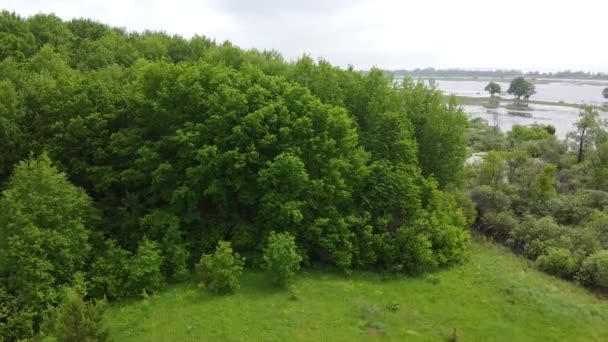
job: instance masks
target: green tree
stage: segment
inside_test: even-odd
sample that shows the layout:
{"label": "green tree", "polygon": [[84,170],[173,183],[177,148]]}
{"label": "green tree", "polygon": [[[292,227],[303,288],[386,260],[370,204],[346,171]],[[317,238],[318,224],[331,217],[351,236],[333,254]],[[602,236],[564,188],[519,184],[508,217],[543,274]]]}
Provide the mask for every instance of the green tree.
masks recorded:
{"label": "green tree", "polygon": [[579,113],[579,120],[575,123],[577,130],[569,133],[568,138],[574,141],[576,145],[577,162],[580,163],[584,160],[585,153],[589,147],[593,147],[596,139],[600,135],[603,128],[603,124],[599,117],[599,113],[593,106],[584,106]]}
{"label": "green tree", "polygon": [[483,89],[487,92],[490,93],[491,97],[494,97],[496,93],[497,94],[500,94],[502,90],[500,85],[497,83],[493,82],[489,82],[487,86]]}
{"label": "green tree", "polygon": [[226,294],[234,292],[240,288],[239,279],[244,265],[245,259],[237,253],[233,252],[230,242],[220,241],[217,246],[216,251],[212,254],[204,254],[196,266],[197,272],[202,280],[202,284],[214,292],[220,294]]}
{"label": "green tree", "polygon": [[163,258],[158,244],[145,238],[139,245],[136,253],[128,261],[126,266],[127,276],[126,287],[130,295],[134,295],[141,294],[143,290],[147,293],[160,291],[164,284],[164,279],[161,272],[161,267],[163,263]]}
{"label": "green tree", "polygon": [[515,96],[519,105],[521,100],[523,98],[527,107],[529,98],[536,93],[535,85],[529,81],[528,81],[523,77],[517,77],[511,81],[510,85],[507,91],[507,93],[511,94]]}
{"label": "green tree", "polygon": [[[30,324],[36,323],[49,305],[56,304],[61,296],[60,287],[72,283],[77,272],[84,270],[91,248],[89,242],[89,230],[95,221],[96,215],[90,199],[82,189],[76,187],[69,182],[65,174],[59,172],[51,163],[48,155],[44,154],[37,158],[32,158],[17,165],[8,185],[0,200],[0,278],[7,279],[5,285],[8,291],[15,294],[21,310],[28,313],[32,320]],[[39,328],[33,324],[34,332]]]}
{"label": "green tree", "polygon": [[550,199],[555,196],[557,192],[556,187],[557,183],[556,176],[557,169],[555,165],[551,164],[545,164],[539,174],[535,178],[530,190],[531,190],[532,198],[539,201],[546,201]]}
{"label": "green tree", "polygon": [[72,342],[102,342],[108,340],[109,336],[108,332],[103,329],[102,323],[103,315],[106,305],[104,301],[95,303],[91,302],[85,302],[80,294],[72,288],[67,288],[64,298],[60,305],[55,309],[54,316],[54,334],[59,341]]}
{"label": "green tree", "polygon": [[277,233],[271,232],[263,254],[264,267],[270,274],[276,284],[280,286],[286,286],[292,281],[300,267],[300,263],[302,259],[298,252],[294,237],[288,233]]}

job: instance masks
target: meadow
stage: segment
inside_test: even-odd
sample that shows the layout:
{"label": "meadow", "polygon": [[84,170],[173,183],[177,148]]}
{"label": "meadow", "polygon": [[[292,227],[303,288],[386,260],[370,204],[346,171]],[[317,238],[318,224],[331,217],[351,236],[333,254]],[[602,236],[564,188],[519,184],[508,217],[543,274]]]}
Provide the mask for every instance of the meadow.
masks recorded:
{"label": "meadow", "polygon": [[608,304],[583,288],[536,271],[529,261],[512,254],[509,250],[485,241],[472,241],[470,260],[458,266],[418,277],[389,278],[377,273],[357,271],[349,275],[320,270],[304,270],[297,278],[294,290],[278,290],[268,283],[267,276],[260,271],[245,271],[240,290],[234,295],[216,296],[190,282],[170,287],[159,295],[111,306],[105,315],[105,324],[116,341],[423,341],[444,341],[456,335],[459,341],[604,341],[608,339]]}

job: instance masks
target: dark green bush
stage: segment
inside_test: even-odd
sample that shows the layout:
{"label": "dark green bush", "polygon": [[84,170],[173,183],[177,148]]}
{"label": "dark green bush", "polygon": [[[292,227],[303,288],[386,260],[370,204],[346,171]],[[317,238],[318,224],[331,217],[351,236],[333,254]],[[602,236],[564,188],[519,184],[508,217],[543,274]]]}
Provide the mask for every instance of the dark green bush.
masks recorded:
{"label": "dark green bush", "polygon": [[128,273],[127,265],[131,254],[118,246],[116,242],[112,240],[107,240],[105,244],[97,253],[97,255],[92,264],[89,273],[89,294],[95,298],[101,298],[105,297],[109,299],[115,299],[124,297],[128,295],[126,284]]}
{"label": "dark green bush", "polygon": [[220,294],[226,294],[234,292],[240,288],[239,280],[244,266],[244,258],[232,250],[231,243],[224,241],[220,241],[214,253],[203,255],[196,267],[197,272],[204,286],[213,292]]}
{"label": "dark green bush", "polygon": [[527,217],[511,231],[511,236],[507,243],[518,252],[522,253],[527,257],[533,260],[542,255],[547,253],[550,247],[556,247],[560,246],[562,236],[565,236],[569,228],[559,225],[550,217],[545,217],[538,219],[531,217]]}
{"label": "dark green bush", "polygon": [[479,231],[485,235],[490,236],[500,242],[504,242],[511,236],[511,232],[516,229],[519,223],[512,213],[502,211],[500,212],[486,212],[480,220],[478,226]]}
{"label": "dark green bush", "polygon": [[290,284],[300,267],[300,263],[302,259],[298,252],[294,237],[288,233],[279,233],[271,232],[263,254],[264,268],[270,273],[271,277],[276,284],[280,286],[286,286]]}
{"label": "dark green bush", "polygon": [[546,253],[538,257],[536,261],[536,264],[539,269],[550,274],[566,279],[571,279],[575,273],[577,268],[577,263],[569,250],[562,248],[549,248]]}
{"label": "dark green bush", "polygon": [[582,266],[577,276],[580,281],[587,286],[604,290],[608,290],[608,250],[601,250],[589,256],[583,261]]}
{"label": "dark green bush", "polygon": [[494,212],[509,211],[511,204],[511,199],[505,194],[502,191],[493,189],[489,186],[480,186],[472,189],[469,194],[470,198],[475,202],[477,209],[480,215],[490,211]]}

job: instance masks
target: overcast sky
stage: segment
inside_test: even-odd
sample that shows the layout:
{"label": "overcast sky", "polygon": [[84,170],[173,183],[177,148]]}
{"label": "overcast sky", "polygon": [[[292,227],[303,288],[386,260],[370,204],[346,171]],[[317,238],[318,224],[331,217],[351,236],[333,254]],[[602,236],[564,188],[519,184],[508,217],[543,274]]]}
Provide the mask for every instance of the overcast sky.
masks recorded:
{"label": "overcast sky", "polygon": [[273,0],[254,1],[250,0],[113,0],[95,1],[73,0],[0,0],[0,7],[27,16],[41,12],[53,12],[62,18],[87,17],[132,30],[153,29],[189,36],[197,33],[222,41],[228,39],[244,48],[277,49],[288,59],[294,59],[305,53],[317,57],[323,57],[338,65],[353,64],[358,70],[376,66],[387,69],[425,67],[448,68],[510,68],[544,70],[579,69],[608,72],[608,45],[606,24],[608,20],[608,0],[510,0],[506,1],[476,0],[309,0],[305,1]]}

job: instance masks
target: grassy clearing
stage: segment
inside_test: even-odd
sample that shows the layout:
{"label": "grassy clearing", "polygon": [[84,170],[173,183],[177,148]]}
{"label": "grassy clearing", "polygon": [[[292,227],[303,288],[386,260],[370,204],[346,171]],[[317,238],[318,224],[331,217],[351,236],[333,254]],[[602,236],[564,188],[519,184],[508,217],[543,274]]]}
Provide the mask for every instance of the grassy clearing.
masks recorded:
{"label": "grassy clearing", "polygon": [[245,271],[239,293],[219,298],[198,288],[193,282],[172,287],[161,294],[141,301],[113,305],[106,314],[106,323],[115,341],[372,341],[376,340],[399,341],[443,341],[456,329],[459,341],[608,341],[608,303],[598,298],[573,284],[553,278],[534,270],[529,262],[500,247],[484,242],[473,242],[471,259],[466,264],[421,277],[388,280],[375,273],[356,272],[349,276],[317,271],[304,271],[297,279],[298,298],[294,300],[289,292],[271,288],[263,272]]}

